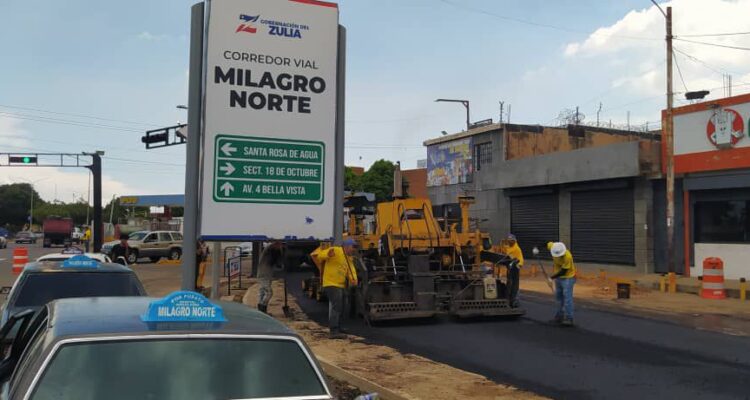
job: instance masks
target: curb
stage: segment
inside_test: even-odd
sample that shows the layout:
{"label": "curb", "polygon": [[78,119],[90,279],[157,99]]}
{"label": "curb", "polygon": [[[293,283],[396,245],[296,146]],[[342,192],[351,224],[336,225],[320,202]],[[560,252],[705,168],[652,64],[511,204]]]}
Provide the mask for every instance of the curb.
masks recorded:
{"label": "curb", "polygon": [[335,365],[331,362],[322,357],[316,356],[317,360],[321,365],[325,373],[336,379],[349,383],[361,390],[370,393],[377,392],[380,399],[385,400],[415,400],[415,398],[400,394],[359,376],[351,373]]}

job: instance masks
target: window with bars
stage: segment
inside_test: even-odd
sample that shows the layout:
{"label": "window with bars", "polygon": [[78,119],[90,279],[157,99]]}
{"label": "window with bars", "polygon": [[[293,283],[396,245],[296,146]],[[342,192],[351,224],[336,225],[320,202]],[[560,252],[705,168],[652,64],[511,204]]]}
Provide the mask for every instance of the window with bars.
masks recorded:
{"label": "window with bars", "polygon": [[493,143],[489,142],[474,145],[474,154],[475,170],[480,171],[483,167],[491,165],[492,161],[492,144]]}

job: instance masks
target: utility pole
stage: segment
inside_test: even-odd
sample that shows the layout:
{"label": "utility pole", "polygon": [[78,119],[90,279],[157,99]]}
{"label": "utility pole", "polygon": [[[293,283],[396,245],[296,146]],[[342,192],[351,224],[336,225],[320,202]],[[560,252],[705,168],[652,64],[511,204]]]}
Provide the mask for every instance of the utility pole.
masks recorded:
{"label": "utility pole", "polygon": [[500,108],[499,121],[501,124],[505,121],[503,119],[504,109],[504,101],[499,101]]}
{"label": "utility pole", "polygon": [[94,205],[93,217],[94,225],[92,230],[94,242],[93,245],[93,252],[97,253],[100,252],[103,241],[102,201],[102,187],[101,164],[101,152],[97,152],[89,154],[92,158],[92,164],[88,167],[92,173],[94,181],[93,186]]}
{"label": "utility pole", "polygon": [[666,197],[667,251],[669,278],[669,293],[676,293],[674,234],[674,153],[673,106],[673,65],[672,30],[672,7],[667,7],[665,16],[666,20],[667,74],[667,105],[665,139],[666,151],[666,161],[667,165],[666,172]]}
{"label": "utility pole", "polygon": [[597,121],[596,123],[597,127],[599,126],[600,122],[600,115],[602,108],[602,104],[600,101],[599,106],[597,112]]}

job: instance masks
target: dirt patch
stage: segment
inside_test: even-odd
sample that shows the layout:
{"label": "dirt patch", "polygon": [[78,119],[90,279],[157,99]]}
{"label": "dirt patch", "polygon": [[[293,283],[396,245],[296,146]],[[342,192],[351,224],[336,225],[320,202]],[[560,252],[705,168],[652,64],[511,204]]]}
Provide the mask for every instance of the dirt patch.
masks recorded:
{"label": "dirt patch", "polygon": [[[284,318],[282,310],[283,302],[283,284],[279,281],[274,281],[274,297],[269,306],[270,314],[285,323],[302,337],[318,357],[326,360],[347,371],[390,390],[405,398],[418,399],[450,400],[464,398],[484,400],[497,399],[542,399],[537,395],[506,385],[497,384],[480,375],[474,374],[412,354],[403,354],[390,347],[370,344],[360,337],[349,335],[345,340],[329,340],[327,328],[309,320],[296,303],[293,297],[289,297],[289,305],[295,316],[291,319]],[[243,299],[244,303],[253,306],[257,303],[257,285],[251,284]]]}
{"label": "dirt patch", "polygon": [[365,394],[356,387],[348,383],[341,380],[336,379],[330,376],[326,376],[330,385],[330,388],[333,393],[334,397],[339,400],[354,400],[358,396]]}

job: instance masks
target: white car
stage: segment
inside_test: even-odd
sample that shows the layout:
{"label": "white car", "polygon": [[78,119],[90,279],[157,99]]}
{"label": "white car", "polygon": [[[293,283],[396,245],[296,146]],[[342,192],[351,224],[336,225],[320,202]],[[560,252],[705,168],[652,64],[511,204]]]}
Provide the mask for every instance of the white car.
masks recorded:
{"label": "white car", "polygon": [[4,236],[0,236],[0,249],[7,248],[7,240]]}
{"label": "white car", "polygon": [[69,251],[63,250],[63,253],[54,253],[45,255],[40,257],[36,260],[37,262],[44,261],[64,261],[76,255],[80,255],[81,254],[102,263],[112,263],[111,259],[107,255],[99,253],[85,253],[81,251]]}

